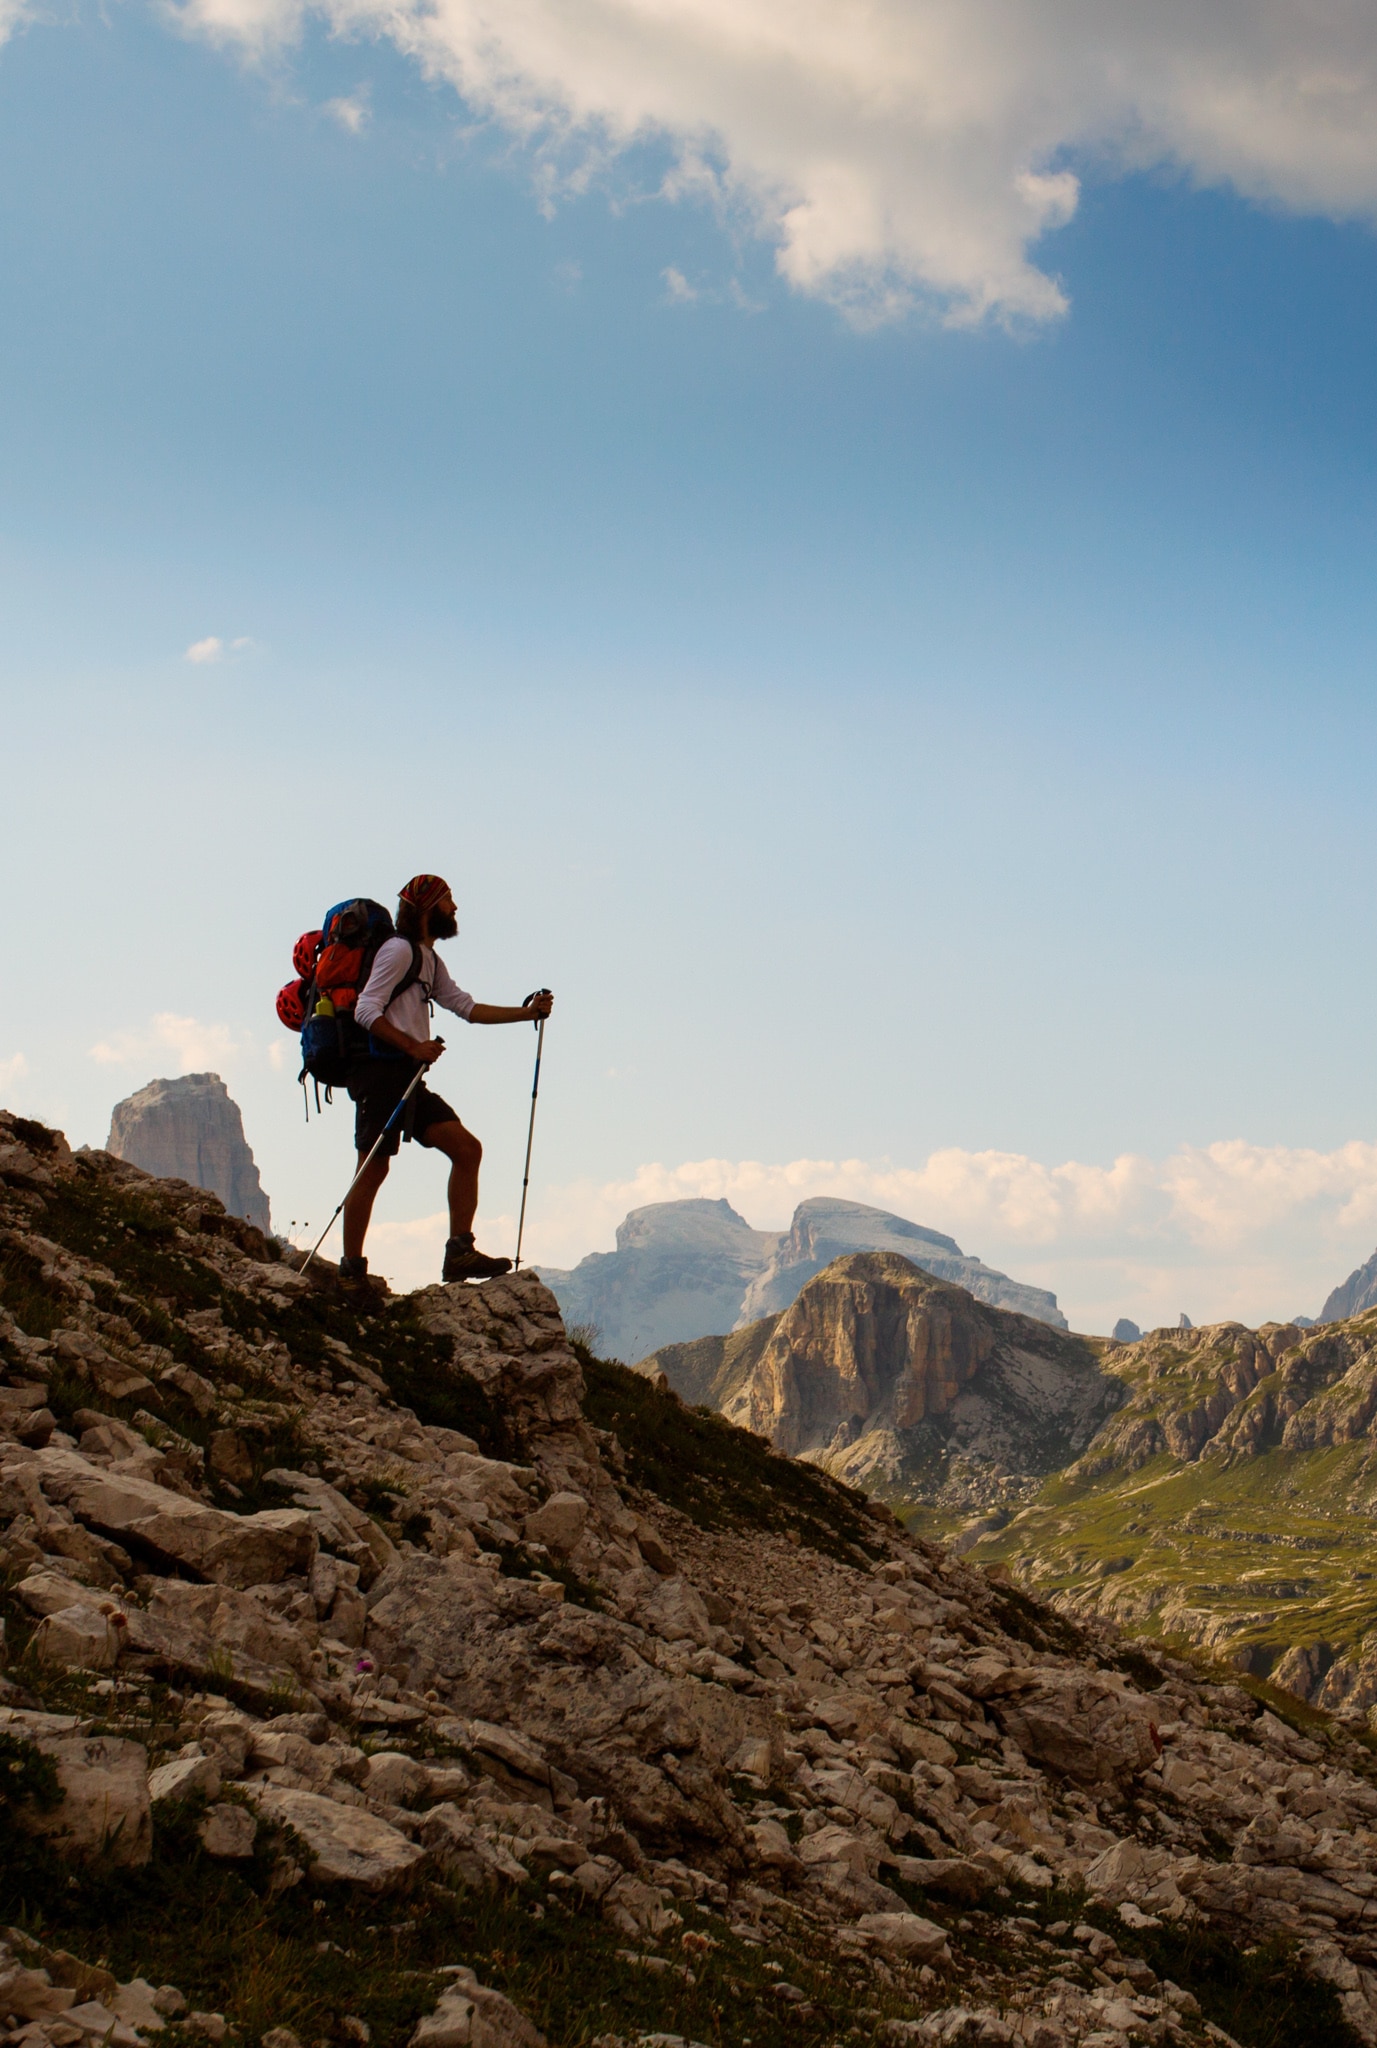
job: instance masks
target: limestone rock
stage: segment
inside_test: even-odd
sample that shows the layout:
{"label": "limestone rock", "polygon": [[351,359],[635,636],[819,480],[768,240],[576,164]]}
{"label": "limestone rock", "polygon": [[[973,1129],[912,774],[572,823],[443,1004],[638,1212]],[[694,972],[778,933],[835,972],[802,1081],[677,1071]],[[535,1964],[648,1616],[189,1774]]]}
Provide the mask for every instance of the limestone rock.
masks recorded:
{"label": "limestone rock", "polygon": [[202,1756],[177,1758],[157,1768],[149,1775],[148,1788],[150,1802],[154,1805],[164,1800],[183,1800],[200,1793],[212,1801],[218,1799],[221,1788],[221,1774],[215,1759]]}
{"label": "limestone rock", "polygon": [[946,1931],[938,1924],[910,1912],[865,1914],[856,1922],[856,1929],[872,1947],[887,1955],[921,1963],[931,1963],[949,1959]]}
{"label": "limestone rock", "polygon": [[991,1700],[990,1705],[1002,1729],[1026,1756],[1087,1786],[1125,1781],[1157,1760],[1151,1732],[1151,1704],[1143,1696],[1099,1674],[1083,1671],[1039,1673],[1033,1683],[1013,1696]]}
{"label": "limestone rock", "polygon": [[276,1580],[293,1571],[309,1571],[317,1543],[309,1516],[300,1510],[270,1510],[247,1516],[232,1515],[201,1501],[174,1494],[148,1480],[90,1464],[76,1452],[51,1447],[37,1454],[34,1466],[45,1495],[67,1507],[77,1520],[109,1536],[119,1537],[149,1551],[168,1564],[185,1566],[204,1578],[239,1588]]}
{"label": "limestone rock", "polygon": [[253,1813],[246,1808],[233,1803],[221,1802],[209,1807],[199,1825],[198,1834],[207,1854],[220,1860],[243,1860],[252,1854],[258,1830],[258,1824]]}
{"label": "limestone rock", "polygon": [[539,1508],[524,1519],[524,1532],[528,1540],[540,1542],[563,1555],[575,1549],[588,1520],[589,1504],[579,1493],[561,1492],[553,1495]]}
{"label": "limestone rock", "polygon": [[472,1969],[456,1965],[445,1973],[452,1979],[433,2012],[420,2020],[411,2038],[412,2048],[545,2048],[545,2038],[521,2012],[501,1994],[481,1984]]}
{"label": "limestone rock", "polygon": [[152,1838],[146,1749],[141,1744],[120,1738],[31,1732],[37,1747],[53,1758],[63,1796],[61,1804],[49,1812],[27,1814],[25,1823],[33,1832],[45,1835],[64,1853],[83,1860],[101,1858],[122,1866],[140,1866],[148,1860]]}
{"label": "limestone rock", "polygon": [[348,1883],[370,1891],[384,1891],[401,1882],[425,1859],[426,1852],[386,1822],[366,1810],[344,1805],[315,1793],[269,1785],[251,1785],[250,1796],[264,1814],[293,1828],[303,1839],[311,1855],[310,1873],[317,1881]]}
{"label": "limestone rock", "polygon": [[258,1170],[244,1135],[241,1113],[218,1074],[204,1073],[154,1081],[114,1106],[107,1151],[153,1175],[181,1180],[217,1195],[230,1215],[243,1219],[267,1235],[271,1230],[269,1204],[261,1186]]}
{"label": "limestone rock", "polygon": [[29,1648],[39,1663],[64,1669],[103,1672],[113,1669],[121,1651],[123,1615],[116,1610],[108,1612],[84,1601],[48,1613],[35,1630]]}

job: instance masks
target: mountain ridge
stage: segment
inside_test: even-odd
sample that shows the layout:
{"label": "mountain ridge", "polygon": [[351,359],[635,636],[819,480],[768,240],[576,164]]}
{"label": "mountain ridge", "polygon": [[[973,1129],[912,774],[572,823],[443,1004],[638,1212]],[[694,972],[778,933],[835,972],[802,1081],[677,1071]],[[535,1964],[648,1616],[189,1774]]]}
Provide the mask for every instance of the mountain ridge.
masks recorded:
{"label": "mountain ridge", "polygon": [[724,1200],[693,1199],[649,1205],[629,1213],[618,1228],[616,1252],[590,1254],[573,1269],[537,1268],[571,1324],[595,1327],[609,1350],[633,1363],[666,1345],[728,1332],[790,1305],[806,1282],[836,1257],[853,1250],[893,1250],[920,1260],[936,1277],[967,1286],[978,1298],[1034,1316],[1056,1328],[1068,1327],[1052,1293],[1014,1280],[961,1251],[954,1239],[887,1212],[839,1198],[817,1196],[798,1205],[786,1232],[757,1232]]}

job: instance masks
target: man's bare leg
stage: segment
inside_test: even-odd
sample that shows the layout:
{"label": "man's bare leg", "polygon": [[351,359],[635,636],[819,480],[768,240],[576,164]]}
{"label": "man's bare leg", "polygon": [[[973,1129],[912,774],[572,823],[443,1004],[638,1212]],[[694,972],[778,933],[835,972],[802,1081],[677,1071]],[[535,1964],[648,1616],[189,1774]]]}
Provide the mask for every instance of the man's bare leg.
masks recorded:
{"label": "man's bare leg", "polygon": [[381,1153],[362,1175],[346,1200],[343,1211],[343,1252],[347,1259],[361,1258],[375,1198],[389,1172],[390,1158]]}
{"label": "man's bare leg", "polygon": [[420,1141],[428,1147],[439,1150],[451,1160],[448,1188],[448,1201],[451,1238],[461,1238],[471,1233],[477,1206],[482,1147],[480,1141],[456,1119],[449,1122],[429,1126]]}
{"label": "man's bare leg", "polygon": [[448,1193],[450,1217],[450,1237],[446,1248],[443,1276],[446,1282],[495,1278],[511,1269],[511,1260],[486,1256],[474,1247],[472,1229],[477,1203],[482,1148],[478,1139],[457,1120],[428,1127],[421,1142],[451,1158]]}

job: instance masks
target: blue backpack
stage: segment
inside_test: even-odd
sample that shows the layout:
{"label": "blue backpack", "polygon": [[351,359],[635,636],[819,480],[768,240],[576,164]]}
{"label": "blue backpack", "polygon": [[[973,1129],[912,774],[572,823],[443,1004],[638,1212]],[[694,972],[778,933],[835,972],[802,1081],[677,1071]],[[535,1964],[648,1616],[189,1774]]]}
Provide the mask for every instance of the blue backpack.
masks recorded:
{"label": "blue backpack", "polygon": [[[328,1088],[346,1083],[353,1062],[364,1056],[401,1057],[390,1049],[375,1045],[354,1015],[357,1000],[367,983],[379,948],[397,933],[390,912],[370,898],[356,898],[339,903],[329,910],[319,933],[298,941],[298,958],[314,939],[310,974],[301,976],[303,1082],[307,1075]],[[421,973],[421,948],[413,940],[411,967],[394,988],[393,999],[415,984]]]}

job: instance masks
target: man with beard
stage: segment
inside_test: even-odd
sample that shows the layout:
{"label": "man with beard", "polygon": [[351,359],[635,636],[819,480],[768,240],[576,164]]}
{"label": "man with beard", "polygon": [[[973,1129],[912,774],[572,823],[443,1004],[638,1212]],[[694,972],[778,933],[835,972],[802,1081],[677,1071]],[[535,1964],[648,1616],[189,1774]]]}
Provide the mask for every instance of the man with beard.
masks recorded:
{"label": "man with beard", "polygon": [[[457,936],[456,904],[445,880],[424,873],[411,879],[401,891],[395,937],[382,943],[355,1009],[356,1021],[370,1033],[370,1054],[354,1062],[347,1088],[356,1105],[356,1144],[361,1166],[420,1066],[430,1067],[444,1052],[445,1040],[430,1035],[429,1012],[434,1003],[473,1024],[532,1023],[550,1014],[553,997],[543,991],[522,1008],[482,1004],[457,986],[433,950],[434,941]],[[421,1084],[343,1206],[344,1254],[338,1267],[342,1281],[356,1285],[366,1281],[368,1266],[362,1251],[374,1201],[404,1135],[446,1155],[451,1162],[448,1190],[450,1229],[442,1272],[444,1282],[484,1280],[511,1270],[510,1259],[486,1256],[475,1248],[473,1230],[482,1147],[444,1100]]]}

